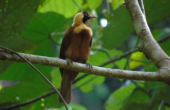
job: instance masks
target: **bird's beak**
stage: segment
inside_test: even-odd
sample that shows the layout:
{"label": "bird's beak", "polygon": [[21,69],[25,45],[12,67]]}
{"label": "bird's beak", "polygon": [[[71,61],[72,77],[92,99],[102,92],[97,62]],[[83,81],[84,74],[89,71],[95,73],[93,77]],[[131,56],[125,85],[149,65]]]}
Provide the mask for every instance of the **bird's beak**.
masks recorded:
{"label": "bird's beak", "polygon": [[89,15],[89,18],[97,18],[97,16],[91,15]]}

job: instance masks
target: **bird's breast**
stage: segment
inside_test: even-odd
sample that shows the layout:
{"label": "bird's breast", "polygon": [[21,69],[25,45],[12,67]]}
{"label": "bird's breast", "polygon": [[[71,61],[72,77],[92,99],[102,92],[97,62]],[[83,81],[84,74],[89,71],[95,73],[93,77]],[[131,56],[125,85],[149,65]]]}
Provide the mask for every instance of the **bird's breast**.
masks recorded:
{"label": "bird's breast", "polygon": [[65,55],[68,59],[69,58],[74,61],[84,63],[82,62],[86,61],[90,53],[91,47],[91,43],[92,37],[91,28],[90,30],[87,28],[83,29],[80,31],[79,32],[80,27],[79,29],[74,29],[74,31],[72,37],[71,42],[66,51],[65,50]]}
{"label": "bird's breast", "polygon": [[80,34],[82,30],[83,31],[85,29],[89,31],[88,34],[90,34],[91,37],[93,34],[92,30],[90,29],[92,28],[87,27],[83,22],[82,24],[74,28],[74,32],[78,34],[79,32]]}

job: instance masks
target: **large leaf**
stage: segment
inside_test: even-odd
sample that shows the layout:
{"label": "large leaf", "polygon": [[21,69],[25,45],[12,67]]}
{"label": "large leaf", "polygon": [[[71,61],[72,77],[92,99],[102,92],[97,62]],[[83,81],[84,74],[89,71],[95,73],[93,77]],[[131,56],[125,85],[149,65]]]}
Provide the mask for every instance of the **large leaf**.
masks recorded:
{"label": "large leaf", "polygon": [[0,10],[1,8],[0,15],[0,29],[2,30],[0,34],[3,35],[8,35],[12,36],[15,35],[19,35],[25,28],[28,24],[31,19],[36,11],[40,3],[45,0],[35,0],[37,1],[32,0],[26,1],[28,0],[14,0],[16,1],[10,0],[1,0],[0,3]]}
{"label": "large leaf", "polygon": [[[108,51],[109,55],[113,57],[113,58],[116,57],[117,57],[123,54],[123,52],[119,50],[113,49],[109,50]],[[123,59],[116,61],[115,62],[115,63],[118,67],[120,69],[124,69],[124,67],[126,63],[127,60],[124,58]]]}
{"label": "large leaf", "polygon": [[96,9],[99,5],[100,7],[100,5],[102,2],[102,0],[87,0],[88,5],[91,10],[94,9]]}
{"label": "large leaf", "polygon": [[103,42],[103,46],[109,49],[115,48],[120,46],[129,36],[134,30],[129,14],[126,8],[122,6],[121,7],[111,13],[106,17],[108,21],[108,25],[107,27],[103,29],[103,36],[102,38]]}
{"label": "large leaf", "polygon": [[26,30],[23,31],[21,35],[30,39],[35,42],[39,42],[43,40],[48,39],[49,35],[52,35],[50,34],[54,31],[57,31],[57,29],[61,28],[65,22],[66,20],[63,15],[58,14],[53,12],[49,12],[45,13],[36,13],[35,15],[27,27]]}
{"label": "large leaf", "polygon": [[127,86],[124,86],[120,88],[111,94],[105,104],[105,108],[108,110],[119,110],[123,105],[123,104],[127,97],[129,97],[130,93],[131,94],[135,87],[135,85],[131,84]]}
{"label": "large leaf", "polygon": [[[35,44],[28,39],[24,38],[23,38],[19,36],[20,34],[25,28],[26,27],[33,16],[37,9],[37,8],[42,1],[43,0],[35,0],[37,1],[31,0],[27,1],[25,0],[9,1],[5,0],[1,0],[0,7],[0,8],[2,11],[0,12],[2,16],[0,16],[0,30],[1,30],[0,34],[1,38],[0,45],[3,46],[13,49],[17,51],[22,51],[22,52],[27,50],[32,49]],[[25,13],[26,12],[28,13]]]}
{"label": "large leaf", "polygon": [[149,63],[149,61],[148,60],[142,52],[136,52],[132,54],[131,55],[130,59],[131,59],[129,64],[129,68],[132,69],[134,69],[141,65],[148,65]]}
{"label": "large leaf", "polygon": [[[37,45],[33,42],[30,40],[26,38],[20,37],[20,34],[25,28],[26,27],[36,11],[40,3],[43,3],[44,0],[35,0],[37,1],[32,0],[26,1],[28,0],[14,0],[16,1],[10,0],[1,0],[0,3],[0,41],[0,45],[11,49],[17,51],[28,53],[31,53],[36,49]],[[8,61],[4,61],[3,64],[0,60],[0,73],[4,71],[4,70],[12,63]]]}
{"label": "large leaf", "polygon": [[144,5],[146,13],[146,17],[148,24],[152,24],[157,23],[161,21],[170,16],[170,6],[169,8],[170,1],[168,0],[160,0],[162,1],[156,0],[151,0],[147,1],[149,0],[144,0]]}
{"label": "large leaf", "polygon": [[[109,60],[109,56],[111,56],[106,52],[108,51],[101,52],[103,51],[98,50],[100,51],[94,51],[93,54],[90,55],[87,61],[88,62],[92,64],[94,66],[98,66],[104,62],[105,61]],[[111,67],[114,65],[112,64],[110,65],[104,66],[107,67]]]}
{"label": "large leaf", "polygon": [[112,3],[111,4],[113,9],[115,10],[116,9],[124,3],[124,0],[112,0]]}
{"label": "large leaf", "polygon": [[149,95],[139,89],[135,89],[128,99],[126,101],[124,104],[124,106],[120,109],[125,110],[130,110],[128,109],[133,110],[145,110],[143,109],[147,110],[149,104],[147,104],[148,100],[149,102],[151,98],[150,99]]}
{"label": "large leaf", "polygon": [[[73,0],[51,0],[49,1],[40,7],[39,8],[38,12],[40,12],[44,13],[50,11],[58,13],[63,15],[67,18],[73,17],[79,10],[78,6],[76,4]],[[77,4],[81,6],[83,2],[82,0],[76,0]]]}

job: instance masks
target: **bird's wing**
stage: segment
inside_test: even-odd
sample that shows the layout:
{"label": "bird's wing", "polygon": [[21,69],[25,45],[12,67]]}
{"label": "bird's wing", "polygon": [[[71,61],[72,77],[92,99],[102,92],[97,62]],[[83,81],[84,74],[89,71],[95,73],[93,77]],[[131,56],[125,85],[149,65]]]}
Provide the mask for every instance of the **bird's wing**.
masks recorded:
{"label": "bird's wing", "polygon": [[[65,54],[64,54],[68,47],[71,42],[73,32],[74,26],[73,28],[72,26],[68,28],[65,33],[63,37],[60,49],[60,54],[59,58],[63,59],[67,58],[65,56]],[[60,68],[60,72],[62,76],[63,70],[63,68]]]}
{"label": "bird's wing", "polygon": [[71,42],[73,31],[73,27],[69,27],[66,31],[63,37],[60,50],[60,54],[59,58],[64,59],[65,59],[65,55],[64,54],[68,47]]}

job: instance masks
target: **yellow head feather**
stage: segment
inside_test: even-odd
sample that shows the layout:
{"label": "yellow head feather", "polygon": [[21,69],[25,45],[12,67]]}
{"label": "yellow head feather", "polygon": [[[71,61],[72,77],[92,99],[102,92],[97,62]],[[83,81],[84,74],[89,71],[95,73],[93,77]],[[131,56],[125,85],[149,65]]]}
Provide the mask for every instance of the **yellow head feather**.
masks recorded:
{"label": "yellow head feather", "polygon": [[83,23],[84,14],[85,13],[81,12],[77,14],[76,14],[74,18],[72,26],[76,26],[75,25],[77,26]]}

